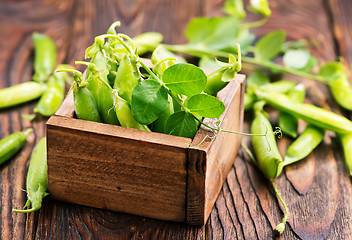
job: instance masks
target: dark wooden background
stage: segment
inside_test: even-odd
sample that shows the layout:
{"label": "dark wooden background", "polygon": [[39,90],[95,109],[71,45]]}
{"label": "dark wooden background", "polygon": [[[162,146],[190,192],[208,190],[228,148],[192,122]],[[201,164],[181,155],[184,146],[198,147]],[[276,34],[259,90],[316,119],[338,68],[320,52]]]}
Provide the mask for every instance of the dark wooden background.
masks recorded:
{"label": "dark wooden background", "polygon": [[[21,118],[21,114],[32,114],[35,102],[0,111],[0,139],[13,132],[32,127],[35,133],[30,136],[24,148],[7,163],[0,166],[0,225],[1,239],[270,239],[274,237],[272,229],[284,215],[268,183],[258,171],[245,161],[246,156],[241,150],[213,209],[207,224],[203,227],[190,226],[75,205],[46,198],[40,211],[28,215],[12,213],[11,209],[23,207],[26,199],[25,189],[25,177],[31,152],[36,142],[45,135],[45,126],[46,118],[38,117],[32,122]],[[31,33],[35,31],[44,32],[54,39],[58,47],[59,55],[59,62],[73,64],[75,60],[82,60],[85,48],[92,44],[95,35],[104,33],[113,21],[119,20],[123,23],[119,31],[132,36],[145,31],[158,31],[164,34],[166,43],[185,43],[183,33],[186,23],[195,16],[213,16],[222,14],[223,0],[115,0],[75,0],[48,0],[44,1],[34,0],[20,1],[0,0],[0,88],[31,80],[33,59]],[[286,168],[283,174],[275,180],[291,211],[282,239],[352,239],[352,190],[351,179],[347,174],[342,151],[334,133],[328,132],[323,142],[314,153],[304,161]],[[256,34],[261,35],[272,30],[285,29],[290,40],[305,38],[317,44],[312,47],[313,54],[322,62],[335,60],[337,56],[344,56],[347,65],[352,62],[352,0],[269,0],[273,13],[269,22],[263,27],[253,30]],[[340,109],[331,99],[329,91],[322,85],[308,80],[287,76],[289,78],[304,82],[308,89],[308,98],[312,103],[345,115],[350,116],[346,111]],[[290,141],[284,138],[279,141],[279,148],[283,151]],[[250,15],[249,20],[256,20],[256,16]],[[246,115],[247,129],[250,115]]]}

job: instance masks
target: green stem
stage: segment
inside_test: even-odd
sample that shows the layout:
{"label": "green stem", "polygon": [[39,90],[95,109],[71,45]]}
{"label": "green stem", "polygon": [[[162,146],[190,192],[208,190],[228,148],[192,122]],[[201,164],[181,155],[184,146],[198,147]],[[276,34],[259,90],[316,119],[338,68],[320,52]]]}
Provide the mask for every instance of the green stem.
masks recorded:
{"label": "green stem", "polygon": [[244,62],[261,66],[266,67],[273,70],[276,70],[295,75],[310,79],[316,80],[323,83],[327,83],[327,79],[324,78],[314,74],[304,72],[290,68],[285,67],[270,61],[265,61],[258,59],[257,59],[250,57],[243,56],[242,59]]}
{"label": "green stem", "polygon": [[[252,64],[268,68],[273,70],[277,70],[286,73],[291,74],[302,77],[318,81],[326,84],[329,80],[314,74],[304,72],[294,69],[285,67],[276,63],[269,61],[265,61],[258,59],[246,56],[242,56],[242,60],[243,62]],[[209,56],[210,57],[221,57],[228,58],[230,53],[228,52],[216,50],[207,49],[203,47],[195,45],[186,44],[182,45],[178,45],[160,44],[168,50],[173,52],[177,52],[191,55],[197,57]],[[144,45],[142,46],[147,48],[154,49],[156,45],[151,44],[149,45]]]}
{"label": "green stem", "polygon": [[275,194],[278,198],[279,200],[282,204],[284,208],[284,216],[281,223],[276,226],[274,230],[281,234],[282,234],[285,229],[285,225],[287,221],[289,213],[289,210],[286,204],[278,190],[276,184],[272,181],[274,180],[270,180],[270,181],[275,192]]}
{"label": "green stem", "polygon": [[242,26],[244,28],[250,29],[251,28],[257,28],[262,26],[268,21],[269,17],[265,17],[258,21],[246,23],[243,23]]}

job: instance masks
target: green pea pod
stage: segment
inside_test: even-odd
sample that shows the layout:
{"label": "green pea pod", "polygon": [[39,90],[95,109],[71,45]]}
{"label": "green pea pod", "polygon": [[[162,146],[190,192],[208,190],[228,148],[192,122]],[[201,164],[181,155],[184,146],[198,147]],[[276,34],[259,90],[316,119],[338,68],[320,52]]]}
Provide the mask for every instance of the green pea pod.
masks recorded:
{"label": "green pea pod", "polygon": [[346,74],[345,68],[341,62],[328,62],[321,67],[319,71],[319,75],[325,78],[329,79],[328,82],[331,92],[334,98],[339,105],[348,110],[352,111],[352,88],[350,82],[349,83],[347,72]]}
{"label": "green pea pod", "polygon": [[132,128],[147,131],[151,132],[150,131],[150,129],[145,125],[140,124],[133,118],[131,109],[130,108],[126,100],[125,100],[119,96],[117,90],[113,90],[113,94],[115,98],[115,109],[117,117],[122,127]]}
{"label": "green pea pod", "polygon": [[282,80],[274,82],[261,86],[260,88],[261,90],[270,91],[281,93],[286,93],[296,86],[296,83],[293,81],[285,80]]}
{"label": "green pea pod", "polygon": [[97,104],[93,96],[89,90],[85,87],[80,87],[74,94],[74,103],[75,113],[77,117],[77,118],[89,121],[100,122],[102,122],[98,109]]}
{"label": "green pea pod", "polygon": [[204,91],[205,92],[211,95],[215,96],[219,90],[220,91],[223,88],[229,83],[227,82],[222,81],[222,78],[226,70],[227,69],[223,67],[219,69],[218,69],[207,75],[207,83],[205,88]]}
{"label": "green pea pod", "polygon": [[55,44],[53,40],[49,37],[43,34],[37,33],[33,33],[32,36],[34,44],[34,71],[33,80],[39,82],[45,82],[53,72],[55,68],[57,59],[57,52]]}
{"label": "green pea pod", "polygon": [[[292,81],[285,80],[281,80],[279,81],[278,81],[262,85],[260,85],[260,89],[267,91],[270,91],[282,93],[286,93],[296,86],[296,83]],[[247,111],[253,108],[254,103],[258,100],[257,99],[254,92],[255,87],[249,87],[251,88],[247,88],[247,93],[245,93],[244,100],[244,110]]]}
{"label": "green pea pod", "polygon": [[337,103],[342,107],[348,110],[352,111],[352,88],[348,79],[347,75],[340,75],[340,76],[334,79],[329,81],[328,84],[330,88],[332,94]]}
{"label": "green pea pod", "polygon": [[117,118],[114,107],[114,99],[110,85],[107,83],[106,74],[102,74],[93,63],[79,62],[75,62],[88,65],[87,74],[86,80],[88,83],[87,89],[91,92],[97,104],[100,116],[103,122],[108,124],[119,125],[119,122]]}
{"label": "green pea pod", "polygon": [[238,51],[239,56],[237,61],[234,56],[230,54],[229,57],[229,62],[227,63],[218,62],[222,67],[218,69],[207,75],[207,82],[205,87],[204,92],[214,96],[222,89],[235,77],[236,73],[240,71],[241,69],[241,64],[240,52],[239,48]]}
{"label": "green pea pod", "polygon": [[322,108],[320,108],[310,104],[292,102],[288,97],[282,94],[275,92],[270,92],[264,91],[257,89],[255,93],[259,99],[266,101],[270,105],[278,110],[287,112],[311,124],[321,128],[327,130],[333,131],[337,133],[347,134],[352,132],[352,122],[346,118],[337,114]]}
{"label": "green pea pod", "polygon": [[9,159],[16,153],[20,150],[25,143],[28,136],[32,131],[32,129],[27,129],[26,131],[22,132],[16,132],[4,138],[0,141],[0,165]]}
{"label": "green pea pod", "polygon": [[0,90],[0,109],[9,107],[31,101],[38,98],[42,95],[46,88],[46,85],[42,83],[39,83],[31,81],[32,82],[27,82],[15,85],[7,88],[1,89]]}
{"label": "green pea pod", "polygon": [[[48,83],[48,87],[40,99],[37,106],[33,111],[39,113],[43,116],[48,117],[53,115],[57,110],[62,103],[64,99],[65,95],[65,83],[67,78],[69,78],[68,74],[66,73],[61,72],[57,72],[49,78]],[[61,69],[63,66],[59,65],[57,69]]]}
{"label": "green pea pod", "polygon": [[[284,112],[280,112],[278,119],[278,124],[281,129],[283,133],[293,138],[297,138],[298,119],[290,114],[291,113]],[[288,98],[294,102],[301,103],[303,103],[305,98],[305,87],[303,84],[299,84],[296,86],[287,93]]]}
{"label": "green pea pod", "polygon": [[31,209],[25,209],[21,210],[13,209],[14,212],[25,213],[37,211],[41,208],[41,203],[43,198],[48,195],[47,190],[47,166],[46,141],[46,137],[43,137],[37,144],[31,157],[31,158],[27,174],[26,184],[27,194],[28,199],[24,207],[25,208],[31,205]]}
{"label": "green pea pod", "polygon": [[285,155],[284,160],[284,165],[286,166],[293,163],[298,161],[308,156],[321,142],[323,140],[325,131],[322,129],[313,125],[309,124],[303,132],[288,148]]}
{"label": "green pea pod", "polygon": [[275,178],[281,174],[283,166],[283,161],[278,149],[277,146],[274,134],[272,134],[273,130],[271,124],[266,116],[266,114],[263,109],[265,102],[261,101],[254,104],[254,113],[255,115],[251,125],[251,130],[250,130],[252,134],[267,134],[267,136],[251,136],[253,149],[255,154],[258,166],[264,175],[268,178]]}
{"label": "green pea pod", "polygon": [[349,134],[338,134],[339,137],[341,141],[343,147],[345,158],[346,165],[350,175],[352,178],[352,135],[351,133]]}
{"label": "green pea pod", "polygon": [[114,85],[114,89],[117,89],[118,91],[119,96],[126,100],[129,104],[131,104],[132,92],[134,88],[141,80],[141,76],[139,72],[137,64],[132,60],[128,54],[125,54],[124,56],[119,63],[119,65],[116,76]]}

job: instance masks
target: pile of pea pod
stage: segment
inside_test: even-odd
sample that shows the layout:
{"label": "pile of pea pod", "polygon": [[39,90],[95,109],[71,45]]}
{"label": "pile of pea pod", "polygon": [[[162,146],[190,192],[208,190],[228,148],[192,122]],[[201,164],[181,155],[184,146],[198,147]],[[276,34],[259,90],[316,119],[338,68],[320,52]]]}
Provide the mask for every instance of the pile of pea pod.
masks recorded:
{"label": "pile of pea pod", "polygon": [[[304,103],[305,97],[305,88],[303,84],[298,84],[292,81],[288,81],[282,80],[271,83],[267,77],[258,72],[248,77],[247,86],[247,91],[245,95],[245,102],[244,107],[246,111],[253,110],[254,114],[254,118],[251,125],[251,133],[256,134],[269,132],[273,132],[272,126],[268,119],[268,115],[264,110],[265,103],[280,111],[278,118],[278,125],[283,134],[294,139],[292,143],[287,149],[283,159],[278,150],[275,137],[272,133],[265,138],[256,136],[252,136],[252,145],[256,158],[256,163],[265,176],[270,179],[278,177],[282,171],[283,167],[301,160],[308,156],[322,141],[326,130],[335,132],[340,139],[344,150],[346,165],[350,175],[352,176],[352,122],[348,119],[342,116],[327,110],[310,104]],[[298,119],[304,120],[307,124],[305,130],[298,136],[297,130],[298,126]],[[327,64],[331,70],[331,65],[336,65],[336,69],[341,68],[341,63],[334,62]]]}
{"label": "pile of pea pod", "polygon": [[[54,41],[49,37],[43,34],[33,32],[32,36],[34,47],[34,61],[33,68],[34,70],[33,81],[26,82],[0,90],[0,109],[5,109],[32,101],[39,98],[38,105],[34,108],[34,112],[39,114],[45,117],[49,117],[55,113],[63,101],[65,94],[65,86],[66,81],[71,82],[71,77],[66,73],[56,73],[54,69],[72,68],[68,65],[61,64],[57,66],[57,50]],[[13,210],[19,212],[31,212],[40,209],[42,200],[47,194],[47,184],[46,139],[44,136],[37,144],[31,158],[27,176],[27,180],[26,184],[27,190],[28,200],[24,207],[31,205],[31,208],[26,210]],[[0,142],[0,164],[2,164],[16,154],[25,144],[28,136],[34,131],[30,128],[23,131],[15,132],[4,138]],[[30,116],[23,116],[32,120],[37,115],[33,114]]]}
{"label": "pile of pea pod", "polygon": [[[34,45],[34,70],[33,81],[26,82],[6,88],[0,90],[0,109],[4,109],[35,100],[35,99],[40,98],[37,105],[34,109],[34,112],[46,117],[48,117],[54,114],[61,104],[65,95],[65,82],[70,80],[69,74],[63,73],[54,73],[55,67],[58,69],[70,67],[67,65],[60,65],[56,66],[57,62],[57,51],[54,41],[49,37],[43,34],[33,32],[32,37]],[[32,130],[28,128],[26,131],[13,133],[0,141],[0,164],[11,158],[14,154],[20,150],[25,143],[28,136]]]}
{"label": "pile of pea pod", "polygon": [[[76,61],[76,64],[82,64],[87,66],[85,74],[77,70],[67,69],[57,70],[57,72],[71,72],[74,80],[71,88],[73,92],[75,113],[76,117],[83,120],[106,123],[131,128],[148,131],[171,134],[165,131],[165,126],[167,121],[171,115],[179,111],[183,107],[178,103],[186,100],[181,97],[177,103],[175,99],[168,96],[169,102],[167,106],[159,116],[154,120],[147,124],[143,124],[140,119],[137,121],[133,112],[133,99],[140,101],[136,98],[132,98],[133,92],[138,84],[151,78],[161,78],[165,70],[171,66],[180,63],[187,63],[183,57],[178,56],[161,46],[155,49],[151,55],[152,69],[149,74],[142,74],[140,70],[141,66],[141,62],[138,54],[145,53],[143,48],[136,48],[137,42],[151,42],[156,45],[162,41],[162,36],[158,33],[145,33],[132,39],[123,34],[118,34],[115,29],[120,23],[116,22],[111,25],[106,34],[95,37],[93,45],[87,48],[84,57],[90,59],[90,62]],[[207,76],[207,83],[205,87],[204,92],[210,95],[214,95],[229,83],[223,80],[225,74],[233,76],[240,70],[238,63],[235,58],[231,58],[229,63],[225,63],[222,67]],[[185,136],[193,138],[193,133]],[[148,91],[141,88],[140,91]]]}

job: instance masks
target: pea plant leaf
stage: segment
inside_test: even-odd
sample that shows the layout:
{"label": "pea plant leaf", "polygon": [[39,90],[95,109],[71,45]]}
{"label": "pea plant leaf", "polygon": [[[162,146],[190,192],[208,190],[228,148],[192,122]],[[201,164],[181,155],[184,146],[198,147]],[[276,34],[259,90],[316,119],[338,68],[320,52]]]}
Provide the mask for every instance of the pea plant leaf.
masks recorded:
{"label": "pea plant leaf", "polygon": [[270,78],[262,72],[260,71],[256,71],[251,74],[250,74],[246,80],[246,84],[247,88],[255,87],[259,87],[267,84],[270,83]]}
{"label": "pea plant leaf", "polygon": [[187,113],[184,111],[178,111],[180,112],[173,113],[168,119],[165,124],[164,131],[167,134],[184,137],[191,138],[193,138],[196,133],[198,129],[198,125],[196,121],[191,113]]}
{"label": "pea plant leaf", "polygon": [[310,53],[308,50],[304,49],[294,49],[286,51],[283,57],[283,61],[284,65],[290,68],[296,69],[298,70],[311,71],[312,67],[314,67],[315,63],[314,59],[316,60]]}
{"label": "pea plant leaf", "polygon": [[286,37],[286,33],[282,30],[279,30],[272,32],[264,36],[259,40],[255,46],[254,52],[255,58],[263,60],[269,60],[277,56],[282,50]]}
{"label": "pea plant leaf", "polygon": [[203,91],[206,85],[207,81],[207,77],[203,71],[199,68],[191,64],[180,63],[172,65],[163,72],[162,79],[166,86],[172,91],[177,94],[181,94],[190,97]]}
{"label": "pea plant leaf", "polygon": [[205,17],[199,17],[193,19],[187,26],[185,31],[185,35],[188,40],[190,45],[194,46],[195,44],[198,48],[202,48],[214,50],[223,50],[227,49],[231,52],[236,52],[235,46],[238,42],[241,46],[242,52],[245,52],[246,47],[248,47],[254,40],[255,36],[246,29],[241,28],[241,26],[237,17],[213,17],[209,18]]}
{"label": "pea plant leaf", "polygon": [[188,99],[186,105],[189,110],[193,113],[197,114],[203,117],[212,118],[217,118],[221,116],[225,109],[225,107],[224,103],[215,97],[207,94],[197,94]]}
{"label": "pea plant leaf", "polygon": [[132,99],[131,106],[132,114],[136,121],[141,124],[147,125],[151,123],[157,119],[163,112],[169,104],[168,97],[167,89],[163,86],[157,81],[152,79],[146,79],[148,80],[141,81],[134,89],[132,93]]}

